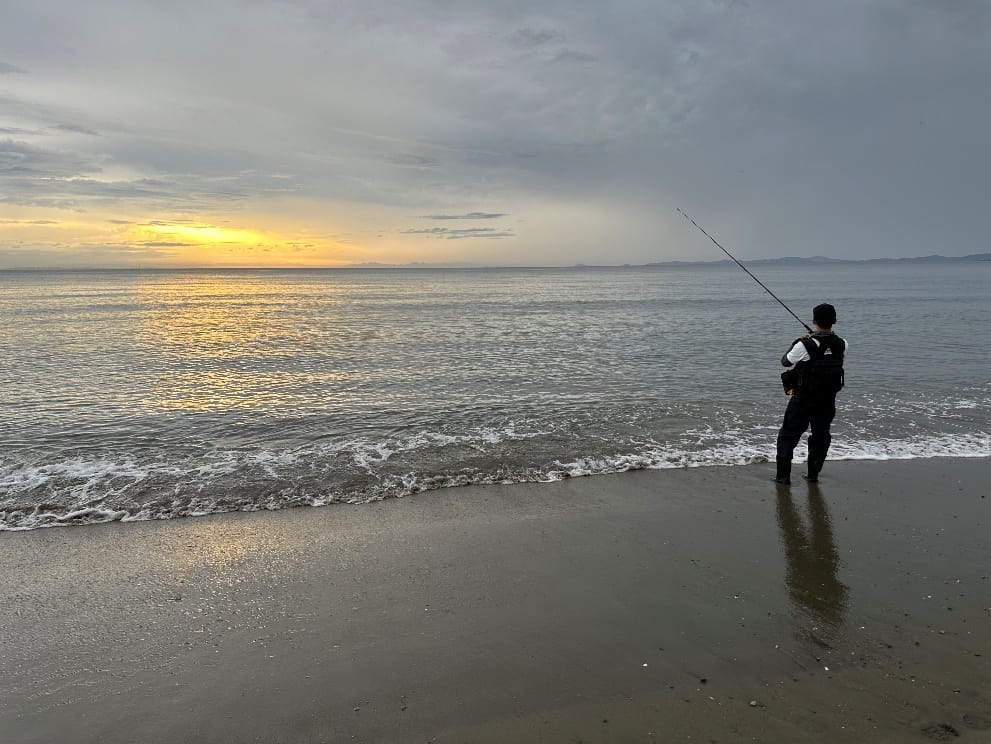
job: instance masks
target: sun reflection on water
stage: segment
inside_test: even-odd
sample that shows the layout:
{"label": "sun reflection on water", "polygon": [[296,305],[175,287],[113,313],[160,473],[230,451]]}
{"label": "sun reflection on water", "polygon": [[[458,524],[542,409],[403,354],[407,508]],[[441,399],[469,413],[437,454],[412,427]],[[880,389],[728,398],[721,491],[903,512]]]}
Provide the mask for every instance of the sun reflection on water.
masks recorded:
{"label": "sun reflection on water", "polygon": [[307,298],[308,318],[299,314],[300,283],[290,284],[270,274],[195,274],[163,281],[149,281],[138,287],[142,302],[147,309],[142,317],[139,338],[143,347],[161,359],[160,370],[144,401],[146,405],[172,410],[221,411],[250,408],[268,409],[305,404],[305,400],[328,386],[345,385],[354,375],[324,356],[318,366],[302,361],[320,351],[321,336],[334,329],[335,283],[321,281],[318,294]]}

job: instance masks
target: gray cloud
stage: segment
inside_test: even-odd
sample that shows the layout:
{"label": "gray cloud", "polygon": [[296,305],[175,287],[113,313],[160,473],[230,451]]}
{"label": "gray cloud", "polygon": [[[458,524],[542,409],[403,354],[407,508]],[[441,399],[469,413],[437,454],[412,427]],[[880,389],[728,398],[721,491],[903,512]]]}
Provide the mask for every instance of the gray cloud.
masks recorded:
{"label": "gray cloud", "polygon": [[540,29],[524,28],[518,30],[510,36],[510,41],[515,45],[523,48],[530,49],[552,43],[562,43],[566,40],[564,36],[560,31],[553,29]]}
{"label": "gray cloud", "polygon": [[482,238],[497,238],[514,237],[514,233],[493,228],[474,228],[454,229],[442,227],[435,227],[431,228],[411,229],[402,230],[401,234],[426,235],[449,239]]}
{"label": "gray cloud", "polygon": [[391,156],[388,160],[392,163],[402,166],[425,167],[435,167],[439,162],[437,158],[405,153],[401,153]]}
{"label": "gray cloud", "polygon": [[72,250],[65,250],[66,246],[34,246],[23,248],[0,248],[0,266],[12,268],[99,268],[126,265],[130,266],[143,264],[154,265],[166,262],[174,253],[173,248],[137,246],[129,244],[97,243],[86,243],[72,246]]}
{"label": "gray cloud", "polygon": [[0,75],[7,74],[26,74],[27,71],[11,64],[7,63],[0,62]]}
{"label": "gray cloud", "polygon": [[[585,0],[452,4],[438,0],[267,3],[223,1],[205,6],[134,3],[121,15],[111,0],[85,5],[59,0],[44,4],[15,0],[0,30],[0,48],[33,74],[3,76],[0,154],[0,203],[66,209],[183,210],[200,215],[262,204],[314,203],[315,231],[396,235],[411,214],[430,219],[495,219],[469,211],[478,204],[497,204],[516,220],[514,241],[473,249],[473,259],[519,263],[628,262],[709,256],[673,210],[682,205],[742,258],[781,255],[882,256],[966,252],[983,241],[983,202],[991,189],[991,152],[985,142],[991,102],[981,95],[991,63],[991,4],[978,0],[937,3],[897,0],[762,5],[738,2],[602,4]],[[505,231],[487,232],[419,233],[441,237],[481,238]],[[370,227],[334,222],[349,211],[360,213]],[[221,49],[209,42],[222,32],[228,41]]]}
{"label": "gray cloud", "polygon": [[86,211],[77,200],[70,199],[43,197],[11,196],[0,196],[0,204],[6,204],[20,206],[29,206],[46,208],[56,210],[78,212],[82,212]]}
{"label": "gray cloud", "polygon": [[421,219],[436,220],[469,220],[490,219],[501,218],[507,216],[505,213],[470,212],[465,214],[441,214],[423,215]]}
{"label": "gray cloud", "polygon": [[504,231],[452,231],[446,236],[446,239],[453,240],[474,238],[491,239],[498,239],[515,237],[514,232]]}
{"label": "gray cloud", "polygon": [[557,62],[567,62],[590,63],[597,61],[598,58],[593,55],[584,52],[572,50],[564,50],[554,55],[552,61]]}
{"label": "gray cloud", "polygon": [[98,136],[99,134],[97,131],[81,125],[71,124],[58,124],[52,127],[53,129],[68,132],[79,133],[89,135]]}
{"label": "gray cloud", "polygon": [[12,176],[20,178],[27,176],[37,179],[63,178],[77,176],[83,173],[94,173],[102,170],[91,159],[71,152],[63,152],[35,146],[25,142],[8,139],[0,141],[0,179]]}
{"label": "gray cloud", "polygon": [[[214,211],[242,200],[250,193],[261,193],[272,180],[264,176],[248,175],[223,177],[185,173],[178,173],[163,177],[150,177],[127,179],[94,179],[95,175],[104,173],[106,166],[117,160],[112,156],[82,155],[72,150],[60,150],[19,140],[0,140],[0,203],[80,211],[117,204],[140,205],[145,208],[158,209],[194,208],[198,211]],[[284,191],[284,180],[276,179]],[[246,182],[252,183],[255,188],[246,188]]]}

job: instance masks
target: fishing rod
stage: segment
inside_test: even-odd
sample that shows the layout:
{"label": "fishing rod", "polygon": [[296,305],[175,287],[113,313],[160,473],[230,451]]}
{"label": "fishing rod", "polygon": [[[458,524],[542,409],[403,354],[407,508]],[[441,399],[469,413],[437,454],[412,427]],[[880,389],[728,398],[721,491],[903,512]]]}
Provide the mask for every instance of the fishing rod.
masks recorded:
{"label": "fishing rod", "polygon": [[688,220],[707,237],[743,270],[761,286],[764,290],[780,304],[812,335],[813,330],[803,321],[781,300],[749,270],[718,242],[710,235],[693,219],[679,208],[676,208],[679,213]]}

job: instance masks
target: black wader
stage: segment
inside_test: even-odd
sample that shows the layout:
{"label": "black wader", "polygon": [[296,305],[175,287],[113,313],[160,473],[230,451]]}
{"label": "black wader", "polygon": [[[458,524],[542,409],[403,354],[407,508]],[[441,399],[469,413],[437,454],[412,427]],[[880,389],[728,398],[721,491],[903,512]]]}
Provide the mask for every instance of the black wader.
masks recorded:
{"label": "black wader", "polygon": [[[845,341],[831,333],[816,333],[813,337],[817,343],[807,340],[802,341],[812,359],[798,364],[795,368],[799,373],[795,391],[788,404],[778,436],[776,459],[777,471],[775,480],[785,483],[789,482],[793,452],[805,431],[811,427],[808,443],[808,479],[815,481],[824,464],[831,441],[830,426],[835,416],[835,395],[843,386],[843,358],[845,354]],[[789,365],[786,355],[781,361],[785,366]]]}
{"label": "black wader", "polygon": [[813,479],[817,477],[824,464],[831,441],[830,427],[835,415],[835,396],[825,399],[804,401],[800,396],[795,395],[789,401],[777,439],[777,480],[786,481],[790,479],[791,464],[794,450],[806,430],[811,426],[811,431],[808,442],[808,476]]}

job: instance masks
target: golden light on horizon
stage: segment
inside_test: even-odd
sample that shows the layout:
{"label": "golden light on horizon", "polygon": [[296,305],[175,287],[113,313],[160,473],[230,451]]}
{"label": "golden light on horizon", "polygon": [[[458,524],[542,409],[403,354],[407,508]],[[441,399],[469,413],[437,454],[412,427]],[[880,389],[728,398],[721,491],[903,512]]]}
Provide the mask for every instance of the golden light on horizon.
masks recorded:
{"label": "golden light on horizon", "polygon": [[0,204],[0,232],[10,245],[10,265],[73,267],[200,267],[237,268],[328,267],[367,263],[400,264],[413,261],[452,260],[448,255],[438,255],[437,248],[453,246],[421,236],[406,236],[393,225],[384,226],[375,214],[368,214],[359,207],[339,208],[329,220],[326,204],[280,202],[277,206],[267,204],[235,213],[130,213],[126,210],[57,213],[39,208],[10,208]]}
{"label": "golden light on horizon", "polygon": [[193,220],[156,220],[131,224],[128,237],[138,245],[159,251],[164,263],[193,265],[270,267],[287,266],[320,266],[339,262],[340,245],[324,236],[308,234],[306,230],[259,229],[255,227],[223,225]]}
{"label": "golden light on horizon", "polygon": [[231,228],[205,224],[191,224],[154,222],[140,226],[141,230],[147,231],[160,238],[174,238],[183,242],[192,242],[204,244],[220,244],[258,245],[267,242],[262,234],[251,230]]}

